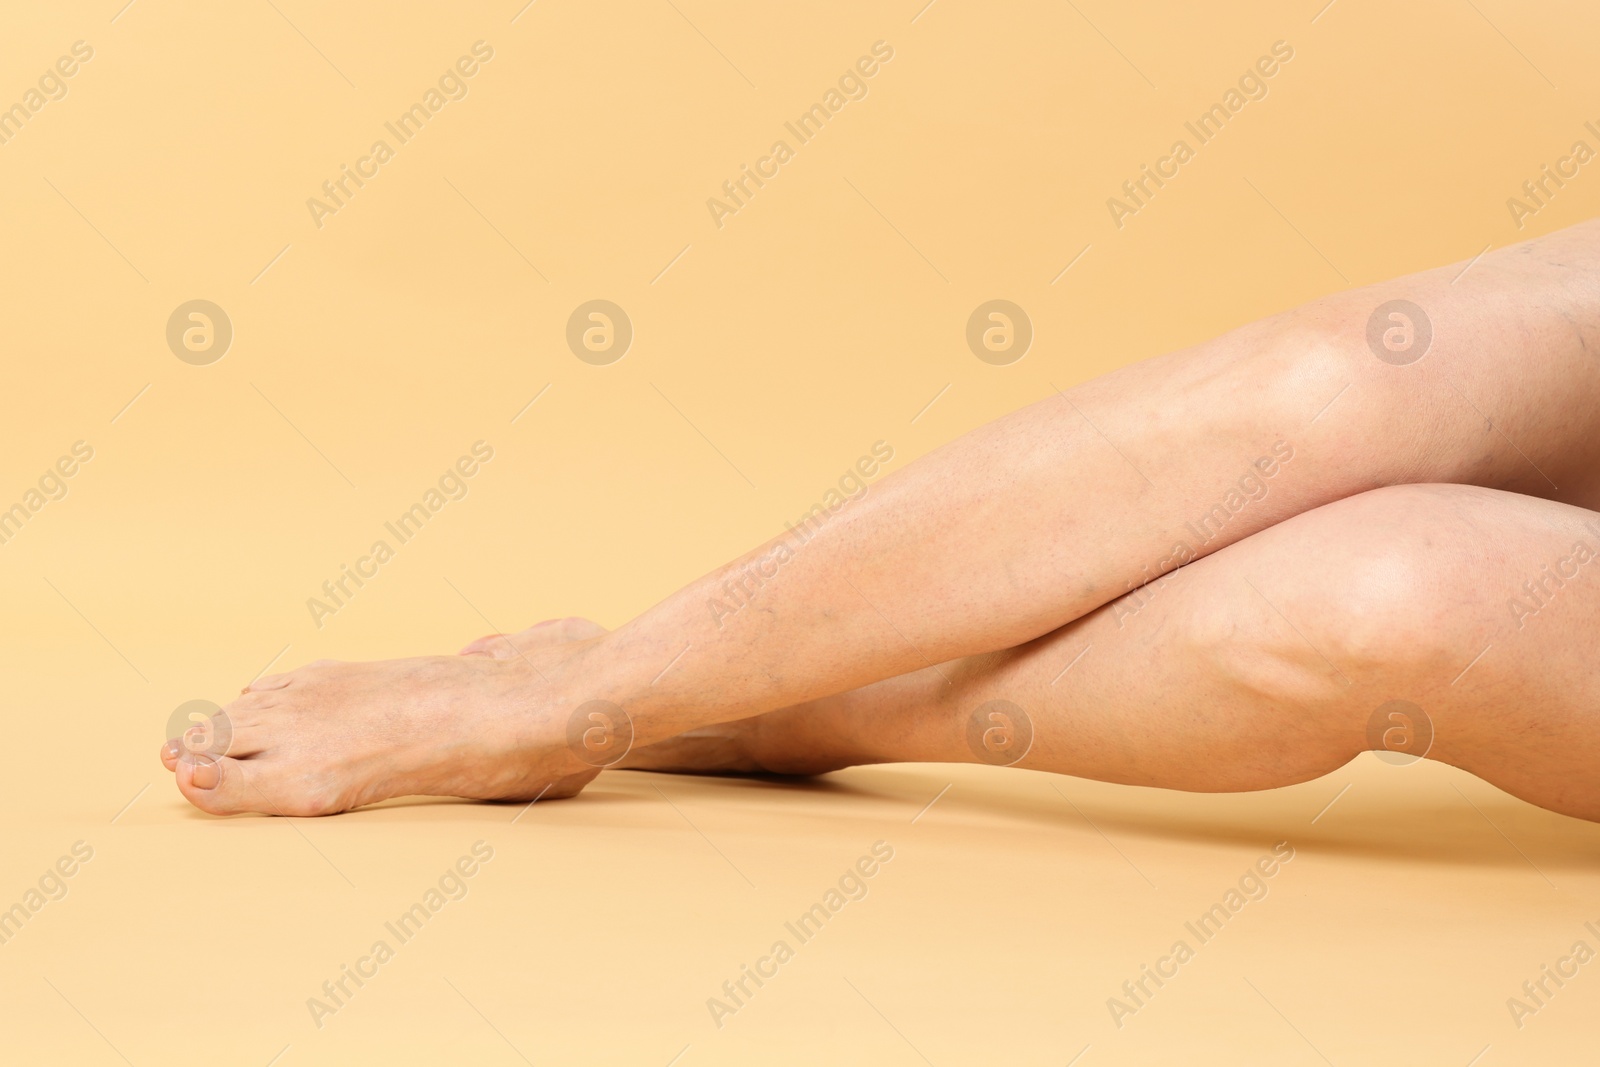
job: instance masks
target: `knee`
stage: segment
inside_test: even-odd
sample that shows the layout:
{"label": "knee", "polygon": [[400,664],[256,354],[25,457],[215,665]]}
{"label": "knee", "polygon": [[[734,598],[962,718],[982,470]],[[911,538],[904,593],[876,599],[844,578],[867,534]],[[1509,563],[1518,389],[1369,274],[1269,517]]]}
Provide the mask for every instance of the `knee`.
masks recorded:
{"label": "knee", "polygon": [[1588,540],[1590,553],[1600,553],[1600,539],[1583,525],[1588,513],[1549,501],[1466,485],[1407,485],[1374,490],[1305,515],[1305,570],[1291,603],[1306,621],[1307,634],[1341,670],[1375,678],[1401,670],[1427,679],[1459,669],[1515,620],[1506,605],[1528,575],[1538,576],[1572,555],[1576,541]]}
{"label": "knee", "polygon": [[1425,676],[1460,666],[1462,651],[1487,620],[1481,606],[1463,610],[1479,593],[1488,536],[1475,525],[1492,496],[1510,496],[1467,487],[1422,485],[1375,490],[1302,515],[1242,542],[1228,564],[1206,580],[1220,585],[1209,595],[1192,597],[1195,607],[1183,621],[1186,643],[1194,654],[1242,687],[1273,700],[1309,706],[1363,684],[1396,685],[1405,677]]}
{"label": "knee", "polygon": [[1379,657],[1425,654],[1442,621],[1441,592],[1453,586],[1462,546],[1459,536],[1445,531],[1427,503],[1410,485],[1395,491],[1375,491],[1354,499],[1337,530],[1321,545],[1320,559],[1312,571],[1304,599],[1323,606],[1316,616],[1316,629],[1330,648],[1353,665],[1367,664]]}

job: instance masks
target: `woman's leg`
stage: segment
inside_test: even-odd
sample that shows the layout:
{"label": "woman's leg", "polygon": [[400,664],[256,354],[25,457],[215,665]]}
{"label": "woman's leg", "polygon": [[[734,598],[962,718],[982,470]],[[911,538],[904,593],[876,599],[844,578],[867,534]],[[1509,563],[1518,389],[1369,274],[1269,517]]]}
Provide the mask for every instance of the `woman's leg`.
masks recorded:
{"label": "woman's leg", "polygon": [[[1578,501],[1595,500],[1600,475],[1600,294],[1600,222],[1485,256],[1466,270],[1448,268],[1330,298],[1174,355],[1125,368],[983,427],[891,476],[836,515],[823,515],[690,586],[612,634],[547,652],[498,661],[469,657],[326,666],[263,679],[229,711],[252,721],[254,742],[231,759],[179,768],[179,788],[206,810],[333,810],[403,792],[440,791],[469,796],[559,794],[579,788],[594,772],[566,743],[570,716],[595,698],[626,708],[637,743],[794,704],[950,659],[1008,647],[1043,635],[1167,570],[1303,511],[1375,486],[1422,481],[1472,482]],[[1390,300],[1411,300],[1407,320],[1387,317]],[[398,720],[412,724],[394,740],[375,728]],[[737,612],[726,612],[735,587],[744,590]]]}
{"label": "woman's leg", "polygon": [[634,751],[620,766],[648,770],[815,773],[855,764],[906,761],[1005,763],[1108,781],[1200,791],[1252,790],[1302,782],[1333,770],[1364,749],[1384,748],[1456,764],[1536,805],[1600,821],[1600,660],[1600,514],[1529,497],[1460,486],[1409,486],[1364,493],[1283,522],[1021,648],[946,664],[804,705],[691,733]]}

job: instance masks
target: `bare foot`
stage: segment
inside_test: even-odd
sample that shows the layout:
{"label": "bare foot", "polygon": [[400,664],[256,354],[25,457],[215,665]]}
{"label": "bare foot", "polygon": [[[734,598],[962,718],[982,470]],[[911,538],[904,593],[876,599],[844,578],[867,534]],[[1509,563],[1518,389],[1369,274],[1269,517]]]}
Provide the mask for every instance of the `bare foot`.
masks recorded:
{"label": "bare foot", "polygon": [[228,739],[224,749],[193,752],[179,740],[168,741],[161,754],[186,799],[213,815],[249,812],[302,816],[329,814],[399,796],[428,795],[486,799],[551,799],[575,795],[600,771],[579,758],[566,745],[566,719],[574,703],[560,695],[575,691],[564,683],[563,665],[575,644],[531,648],[503,658],[473,655],[417,658],[369,663],[320,662],[256,681],[224,708],[215,733]]}
{"label": "bare foot", "polygon": [[[254,682],[205,729],[213,745],[170,739],[160,753],[184,797],[209,814],[261,813],[300,816],[330,814],[404,795],[429,795],[484,799],[554,799],[576,795],[601,769],[577,756],[567,742],[568,716],[579,702],[560,696],[580,690],[567,683],[573,652],[608,631],[587,619],[571,618],[543,622],[520,633],[480,637],[456,655],[354,664],[325,660]],[[834,697],[695,730],[632,751],[613,767],[678,773],[814,775],[861,763],[881,762],[884,734],[901,735],[903,721],[922,718],[930,685],[915,674]]]}

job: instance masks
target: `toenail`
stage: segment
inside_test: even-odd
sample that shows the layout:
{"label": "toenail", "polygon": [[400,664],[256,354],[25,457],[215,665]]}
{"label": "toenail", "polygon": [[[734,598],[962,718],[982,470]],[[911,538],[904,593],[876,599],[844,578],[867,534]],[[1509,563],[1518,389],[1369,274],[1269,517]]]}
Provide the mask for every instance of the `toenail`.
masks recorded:
{"label": "toenail", "polygon": [[192,700],[178,706],[169,717],[166,730],[166,753],[172,758],[193,763],[203,757],[224,755],[229,749],[231,741],[231,723],[226,713],[215,703],[205,700]]}

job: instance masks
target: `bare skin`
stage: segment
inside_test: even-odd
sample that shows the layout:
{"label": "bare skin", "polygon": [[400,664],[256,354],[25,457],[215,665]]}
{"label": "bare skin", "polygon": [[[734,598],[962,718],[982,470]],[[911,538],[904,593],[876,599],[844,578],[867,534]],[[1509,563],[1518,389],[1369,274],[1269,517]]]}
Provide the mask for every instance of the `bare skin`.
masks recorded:
{"label": "bare skin", "polygon": [[[1039,640],[1005,652],[959,660],[789,709],[699,730],[634,751],[620,767],[678,772],[816,774],[853,765],[900,761],[979,762],[965,729],[973,711],[1000,699],[1023,708],[1033,728],[1033,744],[1015,765],[1120,783],[1205,791],[1267,789],[1317,778],[1373,747],[1419,752],[1434,735],[1426,756],[1465,769],[1534,804],[1600,822],[1600,676],[1592,657],[1600,622],[1600,514],[1539,499],[1472,487],[1427,485],[1376,490],[1298,516],[1182,569],[1167,581],[1107,605]],[[1417,747],[1374,735],[1368,727],[1396,699],[1413,704]]]}
{"label": "bare skin", "polygon": [[[913,693],[934,664],[997,653],[1025,659],[1077,620],[1183,562],[1173,593],[1216,552],[1313,509],[1383,486],[1441,482],[1483,486],[1593,508],[1600,497],[1600,222],[1485,255],[1463,275],[1459,265],[1328,298],[1196,347],[1109,374],[983,427],[887,477],[839,513],[812,524],[803,545],[785,535],[689,586],[615,632],[528,646],[505,658],[477,655],[315,666],[260,680],[228,707],[234,746],[220,759],[183,760],[164,750],[181,792],[204,811],[323,814],[413,792],[485,798],[572,795],[598,773],[567,746],[567,719],[583,702],[600,697],[627,709],[640,751],[673,737],[879,684]],[[1367,323],[1377,305],[1401,296],[1422,306],[1433,328],[1428,354],[1406,366],[1380,360],[1367,345]],[[1170,767],[1148,766],[1151,783],[1184,788],[1254,788],[1243,778],[1196,768],[1173,753]],[[1094,759],[1052,768],[1124,781],[1107,750],[1072,742]],[[745,604],[730,616],[714,608],[751,569],[767,578],[745,581]],[[1302,761],[1267,738],[1257,759],[1288,769]],[[911,744],[880,758],[945,758]],[[837,701],[870,719],[876,704],[846,695]],[[1177,723],[1154,719],[1146,737],[1169,737]],[[1192,724],[1193,709],[1173,708],[1170,716]],[[1035,763],[1052,749],[1041,729]],[[961,680],[939,677],[953,700]],[[867,722],[844,738],[873,736]]]}

